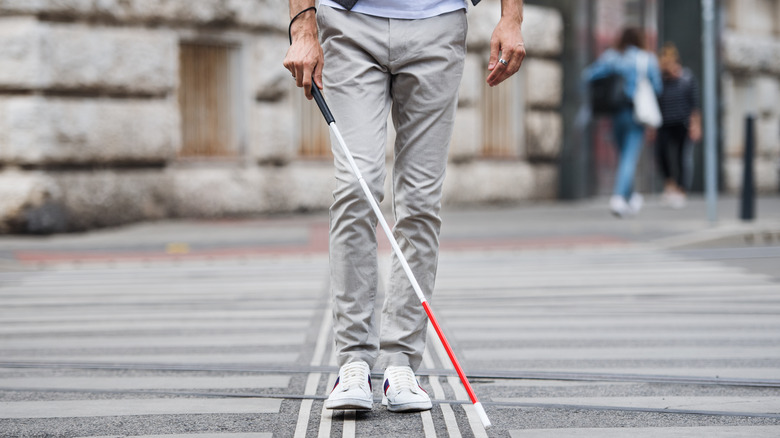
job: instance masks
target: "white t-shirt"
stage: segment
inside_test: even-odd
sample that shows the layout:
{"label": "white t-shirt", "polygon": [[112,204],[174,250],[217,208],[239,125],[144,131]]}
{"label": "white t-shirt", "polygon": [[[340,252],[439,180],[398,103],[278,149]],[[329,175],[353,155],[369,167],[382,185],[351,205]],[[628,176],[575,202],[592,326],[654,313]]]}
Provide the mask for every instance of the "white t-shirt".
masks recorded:
{"label": "white t-shirt", "polygon": [[[419,19],[428,18],[461,9],[466,9],[467,5],[465,0],[359,0],[351,10],[355,12],[381,17],[403,19]],[[345,9],[333,0],[320,0],[320,6],[327,6],[338,9]]]}

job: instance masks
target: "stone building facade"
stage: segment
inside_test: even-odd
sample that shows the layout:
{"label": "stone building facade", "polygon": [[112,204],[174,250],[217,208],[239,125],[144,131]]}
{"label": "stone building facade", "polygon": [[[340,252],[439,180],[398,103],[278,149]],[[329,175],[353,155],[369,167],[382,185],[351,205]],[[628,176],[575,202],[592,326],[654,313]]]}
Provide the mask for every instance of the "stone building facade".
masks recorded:
{"label": "stone building facade", "polygon": [[[313,103],[304,100],[281,63],[287,48],[287,2],[275,0],[0,0],[0,232],[59,232],[81,230],[145,220],[190,217],[231,217],[268,212],[286,212],[328,208],[332,199],[332,160],[327,143],[327,130]],[[445,192],[445,203],[457,204],[555,197],[562,122],[558,111],[562,97],[562,20],[556,11],[527,5],[524,32],[529,55],[519,76],[494,90],[484,86],[490,35],[500,13],[498,0],[487,0],[469,11],[469,47]]]}
{"label": "stone building facade", "polygon": [[754,172],[757,191],[767,193],[776,193],[780,188],[780,0],[729,0],[724,3],[725,28],[722,40],[724,69],[721,82],[723,97],[722,103],[724,136],[723,165],[726,190],[736,194],[741,189],[744,165],[745,117],[749,114],[755,116],[755,149]]}

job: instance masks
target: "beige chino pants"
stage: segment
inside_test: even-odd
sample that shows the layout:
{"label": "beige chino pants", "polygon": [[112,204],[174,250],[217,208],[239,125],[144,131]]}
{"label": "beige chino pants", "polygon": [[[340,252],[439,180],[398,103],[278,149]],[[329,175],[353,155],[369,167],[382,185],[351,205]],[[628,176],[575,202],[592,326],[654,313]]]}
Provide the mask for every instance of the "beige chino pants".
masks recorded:
{"label": "beige chino pants", "polygon": [[[438,257],[442,189],[464,61],[467,22],[464,10],[420,20],[388,19],[323,7],[318,13],[321,43],[325,54],[323,77],[324,93],[341,132],[366,182],[379,202],[384,198],[386,128],[389,110],[396,132],[392,181],[392,195],[395,220],[394,235],[427,298],[431,296],[434,286]],[[378,283],[376,219],[336,140],[332,138],[335,165],[336,187],[330,214],[330,283],[333,305],[336,352],[339,365],[362,359],[372,366],[408,365],[416,370],[420,365],[425,345],[427,317],[402,268],[394,256],[379,329],[374,309]]]}

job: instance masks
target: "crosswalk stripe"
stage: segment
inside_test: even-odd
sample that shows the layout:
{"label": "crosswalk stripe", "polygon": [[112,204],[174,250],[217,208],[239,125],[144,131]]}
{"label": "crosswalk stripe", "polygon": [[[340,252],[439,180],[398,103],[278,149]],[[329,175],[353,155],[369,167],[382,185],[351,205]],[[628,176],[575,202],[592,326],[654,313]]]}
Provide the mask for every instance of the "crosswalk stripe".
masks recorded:
{"label": "crosswalk stripe", "polygon": [[[319,327],[318,334],[310,365],[315,366],[319,366],[323,364],[327,347],[327,342],[331,328],[332,313],[327,309],[322,312],[322,320]],[[313,406],[312,400],[304,400],[299,407],[299,412],[294,435],[295,438],[302,438],[306,436],[309,422]],[[311,373],[307,376],[307,380],[304,389],[304,395],[315,395],[322,377],[322,373]]]}
{"label": "crosswalk stripe", "polygon": [[270,335],[257,333],[253,334],[203,335],[194,336],[186,334],[162,336],[158,335],[146,336],[93,336],[63,337],[53,336],[45,337],[0,339],[0,350],[9,351],[15,350],[48,349],[55,350],[88,348],[93,349],[100,349],[121,347],[125,349],[140,348],[167,348],[172,347],[183,348],[214,347],[273,346],[299,344],[303,343],[305,335],[302,331],[294,332],[277,332]]}
{"label": "crosswalk stripe", "polygon": [[286,364],[296,363],[300,353],[290,352],[246,353],[247,354],[215,352],[211,353],[197,353],[189,352],[171,353],[167,350],[158,354],[142,353],[143,354],[112,353],[102,354],[98,353],[90,354],[79,354],[61,355],[41,353],[36,356],[28,353],[12,354],[4,351],[2,360],[8,362],[43,363],[116,364],[130,365],[135,364],[174,364],[178,365],[197,364],[206,364],[213,365],[222,364],[229,365]]}
{"label": "crosswalk stripe", "polygon": [[126,399],[104,400],[89,400],[0,402],[0,418],[9,419],[32,418],[57,418],[154,415],[199,414],[263,414],[278,413],[281,406],[281,399],[248,398],[236,399],[202,398],[181,398],[177,399]]}
{"label": "crosswalk stripe", "polygon": [[664,437],[687,438],[742,438],[746,437],[757,438],[775,438],[780,436],[780,426],[694,426],[690,427],[651,427],[591,428],[572,428],[550,429],[520,430],[509,430],[510,438],[623,438],[627,436],[634,438],[651,438]]}
{"label": "crosswalk stripe", "polygon": [[273,433],[195,433],[193,434],[178,434],[156,435],[142,435],[128,436],[124,435],[118,436],[113,435],[108,436],[78,437],[80,438],[273,438]]}
{"label": "crosswalk stripe", "polygon": [[27,390],[45,389],[112,390],[147,389],[217,389],[250,388],[287,388],[291,380],[291,376],[277,375],[257,375],[253,376],[225,376],[215,377],[193,376],[184,377],[174,376],[157,376],[135,377],[130,376],[116,377],[99,377],[95,376],[87,377],[0,377],[0,389],[23,388]]}
{"label": "crosswalk stripe", "polygon": [[[439,407],[442,413],[447,431],[450,438],[455,438],[461,436],[455,415],[450,404],[446,403],[440,403]],[[445,392],[437,376],[430,376],[429,381],[435,399],[441,400],[445,400]],[[424,351],[423,358],[423,363],[427,368],[432,369],[436,367],[432,356],[431,348],[437,340],[429,335],[428,348]],[[434,332],[429,323],[429,333]]]}
{"label": "crosswalk stripe", "polygon": [[69,334],[78,333],[85,335],[93,333],[119,332],[123,333],[140,332],[200,330],[214,332],[219,330],[226,331],[253,331],[274,329],[301,330],[305,329],[307,321],[297,320],[261,320],[245,321],[237,320],[189,321],[174,320],[144,321],[142,324],[136,321],[103,321],[68,323],[8,324],[0,326],[0,336],[7,336],[12,335],[16,338],[34,335],[36,336],[57,333],[65,333]]}
{"label": "crosswalk stripe", "polygon": [[5,323],[13,323],[36,324],[42,322],[115,321],[162,321],[175,319],[189,321],[255,320],[293,319],[298,318],[308,319],[314,314],[316,309],[312,306],[308,308],[300,308],[256,309],[248,310],[243,308],[226,310],[221,308],[212,308],[207,310],[190,308],[177,311],[169,309],[156,309],[152,308],[140,309],[112,307],[108,317],[104,308],[96,306],[91,306],[68,312],[62,309],[45,310],[37,309],[19,309],[12,312],[0,310],[0,315]]}
{"label": "crosswalk stripe", "polygon": [[646,327],[630,327],[622,328],[618,331],[614,330],[588,330],[584,331],[576,329],[562,330],[551,332],[534,332],[499,331],[489,325],[479,329],[472,329],[459,335],[458,340],[462,343],[487,339],[495,341],[539,341],[549,344],[558,341],[608,341],[615,342],[640,340],[682,344],[713,339],[713,337],[720,339],[725,343],[767,341],[776,341],[780,336],[780,330],[766,331],[768,330],[754,331],[734,332],[732,328],[723,327],[717,330],[693,331],[694,327],[679,328],[660,332],[648,332]]}
{"label": "crosswalk stripe", "polygon": [[739,357],[743,359],[780,359],[780,349],[775,349],[764,347],[745,347],[729,345],[723,348],[691,346],[670,346],[656,347],[626,346],[618,348],[583,348],[572,346],[556,348],[470,348],[464,349],[466,357],[486,361],[555,360],[589,360],[596,359],[603,361],[627,359],[634,360],[691,360],[724,359],[730,357]]}
{"label": "crosswalk stripe", "polygon": [[775,414],[780,412],[780,398],[771,396],[757,397],[744,396],[736,397],[692,396],[665,396],[647,397],[534,397],[530,398],[522,397],[496,397],[493,401],[523,404],[546,405],[567,405],[585,407],[628,408],[642,408],[660,410],[676,410],[710,412],[721,412],[735,414]]}

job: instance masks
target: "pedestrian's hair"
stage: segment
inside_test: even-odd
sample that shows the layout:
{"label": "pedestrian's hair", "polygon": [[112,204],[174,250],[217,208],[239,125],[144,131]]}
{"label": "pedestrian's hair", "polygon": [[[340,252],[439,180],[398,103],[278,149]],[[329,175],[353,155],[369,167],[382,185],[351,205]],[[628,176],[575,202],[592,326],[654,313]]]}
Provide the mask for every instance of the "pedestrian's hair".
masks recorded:
{"label": "pedestrian's hair", "polygon": [[622,52],[626,50],[629,46],[633,46],[641,49],[645,48],[644,34],[641,29],[634,27],[628,27],[623,30],[620,39],[618,40],[617,49]]}
{"label": "pedestrian's hair", "polygon": [[673,42],[666,42],[662,48],[660,52],[660,58],[674,62],[679,62],[680,58],[678,50],[676,46]]}

